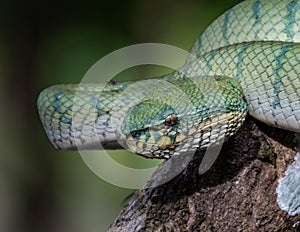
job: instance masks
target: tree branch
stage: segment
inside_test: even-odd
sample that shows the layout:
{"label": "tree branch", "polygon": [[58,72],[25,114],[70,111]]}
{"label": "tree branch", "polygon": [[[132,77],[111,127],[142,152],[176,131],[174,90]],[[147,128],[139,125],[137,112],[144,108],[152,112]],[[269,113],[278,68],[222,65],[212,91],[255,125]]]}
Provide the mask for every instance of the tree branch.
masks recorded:
{"label": "tree branch", "polygon": [[[276,200],[277,196],[276,189],[279,179],[283,177],[288,165],[292,163],[295,155],[293,139],[293,133],[266,126],[249,117],[245,124],[236,135],[223,145],[221,153],[211,169],[202,175],[197,172],[204,152],[197,153],[184,171],[167,183],[154,188],[145,188],[137,191],[129,203],[124,207],[119,216],[111,226],[109,231],[238,231],[299,231],[298,223],[300,216],[292,217],[278,207]],[[158,175],[164,171],[159,168],[154,176]]]}

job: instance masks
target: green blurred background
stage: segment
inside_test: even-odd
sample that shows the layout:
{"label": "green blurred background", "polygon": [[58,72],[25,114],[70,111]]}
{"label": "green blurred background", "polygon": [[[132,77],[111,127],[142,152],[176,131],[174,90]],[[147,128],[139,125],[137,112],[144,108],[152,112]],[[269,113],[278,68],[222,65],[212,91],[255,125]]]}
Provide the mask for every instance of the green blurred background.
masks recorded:
{"label": "green blurred background", "polygon": [[[0,102],[1,106],[0,121],[1,168],[0,173],[0,231],[7,232],[21,231],[66,232],[94,232],[105,231],[117,216],[125,200],[134,190],[121,188],[105,182],[92,173],[84,163],[77,152],[56,152],[48,141],[39,120],[35,104],[39,92],[50,85],[60,83],[80,82],[83,76],[91,65],[107,54],[128,45],[147,42],[165,43],[189,50],[198,36],[210,22],[227,9],[236,4],[239,0],[185,0],[160,0],[100,1],[89,0],[68,2],[64,1],[39,2],[13,0],[0,2]],[[154,165],[158,162],[136,157],[128,152],[117,151],[112,155],[116,158],[122,154],[123,160],[130,160],[129,166],[135,164],[141,167]],[[124,72],[124,78],[134,79],[139,71],[134,70],[130,72]],[[162,70],[150,71],[146,68],[146,72],[154,73]]]}

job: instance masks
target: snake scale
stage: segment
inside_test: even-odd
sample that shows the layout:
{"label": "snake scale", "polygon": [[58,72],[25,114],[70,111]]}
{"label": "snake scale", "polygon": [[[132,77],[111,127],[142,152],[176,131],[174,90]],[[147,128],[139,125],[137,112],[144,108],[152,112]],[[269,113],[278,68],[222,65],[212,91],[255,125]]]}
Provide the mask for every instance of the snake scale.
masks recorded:
{"label": "snake scale", "polygon": [[[166,158],[197,149],[204,149],[223,138],[227,139],[239,129],[248,113],[255,118],[269,125],[296,132],[300,132],[300,6],[300,0],[250,0],[242,2],[221,15],[201,34],[192,48],[190,53],[198,58],[189,57],[183,67],[165,76],[153,79],[118,83],[88,84],[77,85],[73,84],[51,86],[40,93],[37,103],[40,118],[49,139],[56,149],[62,150],[77,149],[98,149],[100,143],[105,149],[125,147],[135,153],[152,158]],[[78,118],[78,123],[73,122],[74,117]]]}

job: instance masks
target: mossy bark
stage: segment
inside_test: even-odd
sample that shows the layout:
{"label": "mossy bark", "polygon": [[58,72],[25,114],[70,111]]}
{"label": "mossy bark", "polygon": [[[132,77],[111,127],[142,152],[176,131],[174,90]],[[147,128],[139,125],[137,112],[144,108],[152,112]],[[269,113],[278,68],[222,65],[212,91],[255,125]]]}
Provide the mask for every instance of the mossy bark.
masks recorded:
{"label": "mossy bark", "polygon": [[154,188],[145,188],[137,191],[131,200],[123,209],[118,217],[108,231],[242,231],[300,231],[299,225],[300,215],[292,217],[278,207],[276,189],[279,179],[284,176],[285,170],[294,160],[296,144],[293,142],[294,134],[282,130],[269,127],[258,122],[249,117],[245,124],[236,135],[223,145],[221,153],[211,169],[202,175],[198,174],[198,168],[203,156],[202,151],[198,153],[183,172],[167,183]]}

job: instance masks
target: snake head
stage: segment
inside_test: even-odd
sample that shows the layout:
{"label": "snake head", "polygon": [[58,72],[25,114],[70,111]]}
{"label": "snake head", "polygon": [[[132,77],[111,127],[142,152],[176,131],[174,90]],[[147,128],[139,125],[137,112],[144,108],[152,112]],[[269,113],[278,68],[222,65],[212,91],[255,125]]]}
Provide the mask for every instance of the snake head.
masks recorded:
{"label": "snake head", "polygon": [[130,109],[124,119],[122,126],[122,131],[126,138],[127,148],[133,152],[149,158],[160,158],[167,159],[173,156],[186,152],[196,151],[198,149],[205,149],[211,145],[228,138],[237,131],[244,121],[247,110],[247,106],[243,99],[242,92],[238,84],[230,78],[220,77],[220,78],[208,80],[202,83],[198,83],[190,79],[183,79],[177,80],[173,84],[181,89],[181,94],[166,95],[155,99],[148,99],[137,104]]}

